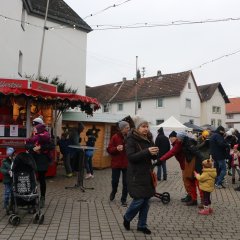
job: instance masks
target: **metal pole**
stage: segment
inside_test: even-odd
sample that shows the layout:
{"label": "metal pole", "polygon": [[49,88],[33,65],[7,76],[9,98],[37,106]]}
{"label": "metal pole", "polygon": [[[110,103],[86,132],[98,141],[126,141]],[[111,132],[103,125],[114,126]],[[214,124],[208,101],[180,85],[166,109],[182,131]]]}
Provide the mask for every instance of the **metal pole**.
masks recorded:
{"label": "metal pole", "polygon": [[39,80],[41,74],[41,70],[42,60],[43,51],[45,36],[45,32],[47,29],[46,24],[48,13],[49,4],[49,0],[47,0],[47,4],[46,8],[45,17],[43,31],[41,46],[39,60],[38,68],[37,77],[36,79]]}
{"label": "metal pole", "polygon": [[138,106],[137,101],[138,101],[137,98],[138,98],[137,95],[137,90],[138,76],[138,56],[136,56],[136,76],[135,91],[135,115],[137,115],[137,104]]}

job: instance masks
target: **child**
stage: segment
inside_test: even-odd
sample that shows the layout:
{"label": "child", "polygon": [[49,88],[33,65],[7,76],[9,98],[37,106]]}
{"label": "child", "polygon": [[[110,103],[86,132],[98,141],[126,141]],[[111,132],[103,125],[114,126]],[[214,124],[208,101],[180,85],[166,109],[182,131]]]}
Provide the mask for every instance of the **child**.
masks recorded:
{"label": "child", "polygon": [[26,140],[26,144],[30,144],[34,145],[33,147],[33,151],[36,153],[48,153],[48,151],[42,147],[45,146],[43,145],[50,144],[50,135],[48,131],[46,130],[46,126],[43,124],[39,124],[37,125],[36,125],[34,130],[35,134],[35,135],[30,138]]}
{"label": "child", "polygon": [[240,168],[239,170],[240,162],[240,153],[238,149],[238,144],[234,145],[233,149],[233,153],[231,155],[231,159],[232,175],[232,184],[235,184],[235,174],[237,170],[239,177],[240,180]]}
{"label": "child", "polygon": [[203,192],[204,208],[198,212],[199,214],[204,215],[208,215],[212,213],[213,211],[213,209],[211,207],[211,193],[214,189],[214,185],[216,176],[217,176],[216,170],[217,169],[213,168],[213,162],[211,159],[207,159],[202,162],[203,170],[202,168],[202,173],[201,175],[194,171],[194,174],[196,178],[199,182],[199,187]]}
{"label": "child", "polygon": [[6,152],[7,158],[3,160],[2,165],[0,170],[3,175],[3,183],[5,187],[4,196],[4,209],[6,209],[7,215],[9,212],[9,203],[11,195],[12,187],[12,182],[11,169],[11,165],[14,158],[15,152],[14,148],[10,147],[7,147]]}

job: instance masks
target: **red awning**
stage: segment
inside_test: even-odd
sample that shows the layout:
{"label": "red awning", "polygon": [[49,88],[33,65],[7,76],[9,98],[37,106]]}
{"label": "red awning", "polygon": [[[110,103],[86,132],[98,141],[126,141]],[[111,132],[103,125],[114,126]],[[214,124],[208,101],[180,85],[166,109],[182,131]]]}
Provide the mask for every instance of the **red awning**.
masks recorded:
{"label": "red awning", "polygon": [[44,91],[32,89],[22,88],[0,88],[0,94],[16,96],[24,95],[35,100],[44,102],[53,103],[56,105],[61,105],[59,106],[61,109],[62,104],[66,104],[70,105],[67,107],[71,107],[73,108],[79,106],[84,111],[88,114],[92,114],[91,110],[92,108],[92,111],[96,110],[100,108],[100,105],[96,98],[86,97],[88,96],[83,96],[71,93],[46,92]]}

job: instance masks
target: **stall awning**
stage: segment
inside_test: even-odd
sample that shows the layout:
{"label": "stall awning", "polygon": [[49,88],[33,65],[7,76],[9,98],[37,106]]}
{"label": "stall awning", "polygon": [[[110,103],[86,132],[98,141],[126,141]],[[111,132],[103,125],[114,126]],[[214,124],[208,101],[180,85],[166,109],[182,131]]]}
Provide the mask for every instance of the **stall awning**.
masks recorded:
{"label": "stall awning", "polygon": [[23,88],[0,88],[0,94],[14,96],[26,96],[33,99],[38,102],[43,101],[41,102],[51,103],[56,106],[56,108],[61,110],[61,108],[69,108],[80,107],[82,111],[86,112],[88,114],[92,114],[92,112],[100,108],[100,105],[97,99],[85,96],[77,95],[79,94],[68,93],[48,92],[39,90]]}

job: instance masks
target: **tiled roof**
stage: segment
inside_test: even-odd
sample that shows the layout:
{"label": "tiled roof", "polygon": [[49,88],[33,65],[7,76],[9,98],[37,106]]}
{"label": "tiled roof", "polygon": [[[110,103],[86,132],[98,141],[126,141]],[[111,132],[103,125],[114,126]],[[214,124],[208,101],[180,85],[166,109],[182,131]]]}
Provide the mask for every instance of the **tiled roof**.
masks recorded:
{"label": "tiled roof", "polygon": [[[48,19],[50,19],[61,24],[70,25],[72,26],[75,25],[77,29],[80,29],[86,32],[88,32],[92,31],[91,27],[71,8],[62,0],[49,0]],[[47,0],[23,0],[24,4],[24,5],[29,13],[30,14],[36,15],[40,16],[44,18],[46,10]]]}
{"label": "tiled roof", "polygon": [[[138,79],[137,96],[138,100],[148,99],[161,97],[165,97],[180,96],[181,92],[185,86],[188,80],[191,75],[191,71],[184,72],[176,73],[144,78]],[[135,89],[134,87],[137,81],[133,80],[124,80],[124,81],[112,83],[104,85],[93,87],[86,88],[86,95],[92,97],[96,97],[100,103],[116,102],[131,101],[135,100]]]}
{"label": "tiled roof", "polygon": [[220,82],[215,83],[209,84],[198,86],[199,91],[201,95],[203,103],[205,101],[207,101],[211,99],[214,93],[218,88],[220,92],[224,99],[225,103],[228,103],[229,101],[229,100]]}
{"label": "tiled roof", "polygon": [[230,102],[231,103],[226,104],[226,114],[235,113],[240,113],[240,98],[229,98]]}

